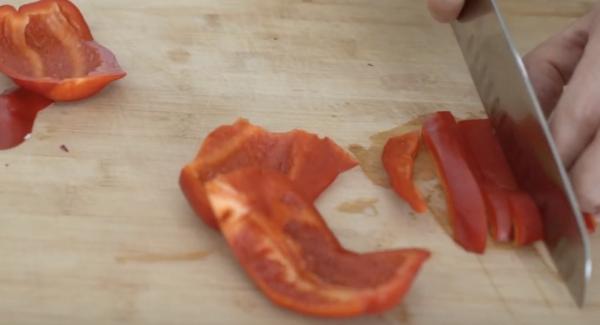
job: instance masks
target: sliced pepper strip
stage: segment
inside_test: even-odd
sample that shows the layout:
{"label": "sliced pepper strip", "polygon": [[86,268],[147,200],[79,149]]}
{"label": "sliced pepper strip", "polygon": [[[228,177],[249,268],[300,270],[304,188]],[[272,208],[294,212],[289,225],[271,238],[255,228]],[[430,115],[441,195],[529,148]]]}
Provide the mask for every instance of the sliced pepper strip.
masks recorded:
{"label": "sliced pepper strip", "polygon": [[427,211],[427,206],[420,193],[414,184],[412,179],[413,173],[414,160],[418,152],[421,136],[419,130],[399,136],[390,138],[384,148],[382,156],[382,163],[389,176],[392,187],[399,196],[407,201],[415,212],[419,213],[423,213]]}
{"label": "sliced pepper strip", "polygon": [[543,240],[543,228],[542,219],[539,210],[531,196],[527,193],[522,191],[514,191],[509,194],[509,201],[514,229],[514,242],[516,246],[522,246],[529,245],[539,240]]}
{"label": "sliced pepper strip", "polygon": [[597,222],[595,218],[592,214],[588,213],[583,213],[585,223],[588,230],[588,232],[592,234],[596,232],[597,226]]}
{"label": "sliced pepper strip", "polygon": [[482,189],[488,210],[488,223],[490,232],[494,240],[501,242],[510,242],[513,237],[513,226],[509,198],[508,196],[510,191],[487,184],[483,184]]}
{"label": "sliced pepper strip", "polygon": [[491,235],[496,241],[507,242],[511,240],[513,228],[512,220],[508,203],[508,191],[518,190],[518,185],[498,140],[488,119],[476,119],[457,122],[460,131],[470,167],[479,183],[486,202],[488,222]]}
{"label": "sliced pepper strip", "polygon": [[0,71],[6,74],[18,85],[55,101],[67,101],[83,99],[97,93],[112,81],[123,78],[126,74],[120,67],[115,57],[111,52],[94,41],[89,28],[78,8],[68,0],[42,0],[21,6],[18,10],[9,5],[0,6]]}
{"label": "sliced pepper strip", "polygon": [[479,180],[488,208],[488,218],[492,235],[495,240],[505,242],[510,240],[513,232],[519,232],[514,236],[514,240],[517,245],[526,245],[535,241],[542,239],[543,231],[540,212],[533,199],[528,193],[521,191],[488,118],[477,120],[468,120],[459,122],[459,126],[463,139],[474,169],[479,176]]}
{"label": "sliced pepper strip", "polygon": [[514,190],[518,189],[518,184],[510,167],[501,146],[495,134],[489,119],[477,119],[473,120],[465,120],[458,123],[460,131],[463,137],[465,145],[470,152],[471,156],[481,172],[481,176],[483,180],[498,187],[510,190]]}
{"label": "sliced pepper strip", "polygon": [[235,124],[220,127],[208,135],[194,161],[184,167],[180,176],[180,186],[194,210],[209,226],[217,228],[217,223],[205,193],[204,183],[223,173],[227,173],[242,167],[251,166],[260,166],[275,169],[287,175],[309,202],[314,201],[336,178],[340,173],[357,165],[356,161],[349,156],[345,151],[328,138],[322,139],[315,135],[299,130],[283,133],[271,133],[257,126],[252,125],[246,120],[239,120]]}
{"label": "sliced pepper strip", "polygon": [[243,268],[268,298],[276,304],[304,314],[328,317],[345,317],[382,312],[399,303],[410,287],[423,262],[429,258],[429,252],[418,249],[405,249],[363,254],[354,253],[344,249],[327,226],[323,219],[303,193],[296,191],[297,186],[285,175],[273,170],[250,167],[219,176],[206,184],[206,190],[222,232]]}
{"label": "sliced pepper strip", "polygon": [[424,141],[434,158],[442,184],[445,190],[449,216],[453,231],[454,240],[468,251],[483,253],[485,249],[487,236],[486,209],[480,187],[468,164],[465,152],[461,143],[462,139],[455,120],[450,112],[437,112],[426,119],[423,128]]}

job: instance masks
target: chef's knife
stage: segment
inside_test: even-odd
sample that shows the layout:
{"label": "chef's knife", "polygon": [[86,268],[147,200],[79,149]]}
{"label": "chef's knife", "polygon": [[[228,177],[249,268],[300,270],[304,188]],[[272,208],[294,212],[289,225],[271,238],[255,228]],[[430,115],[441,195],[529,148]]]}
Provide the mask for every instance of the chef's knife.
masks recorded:
{"label": "chef's knife", "polygon": [[560,274],[565,281],[576,302],[580,307],[584,304],[586,287],[591,275],[592,267],[588,235],[569,178],[558,154],[550,133],[549,128],[522,61],[514,46],[505,23],[495,0],[468,0],[458,19],[452,26],[476,87],[486,111],[494,127],[512,168],[519,180],[520,185],[533,196],[543,216],[545,243]]}

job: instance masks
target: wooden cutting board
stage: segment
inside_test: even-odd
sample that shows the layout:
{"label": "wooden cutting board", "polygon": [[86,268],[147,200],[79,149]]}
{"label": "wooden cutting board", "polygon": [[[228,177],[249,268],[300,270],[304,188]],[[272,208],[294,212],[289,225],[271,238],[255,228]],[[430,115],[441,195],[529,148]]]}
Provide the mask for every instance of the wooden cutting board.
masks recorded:
{"label": "wooden cutting board", "polygon": [[[369,152],[370,137],[436,110],[452,110],[458,117],[482,116],[481,106],[449,27],[432,23],[423,1],[407,0],[101,0],[78,2],[98,41],[114,51],[129,75],[96,97],[77,103],[56,105],[40,114],[32,138],[17,149],[0,152],[0,324],[509,324],[594,324],[600,319],[600,277],[593,278],[585,310],[577,309],[560,280],[534,248],[514,249],[492,245],[483,257],[469,254],[456,246],[433,215],[415,216],[389,189],[376,184],[358,168],[343,175],[320,199],[317,205],[346,247],[359,251],[415,246],[429,249],[434,253],[403,303],[384,315],[348,320],[322,320],[300,316],[271,305],[242,272],[220,235],[204,226],[193,214],[179,190],[177,180],[180,168],[193,157],[203,137],[215,127],[243,117],[276,131],[301,128],[330,137],[372,163],[377,161],[377,147]],[[501,0],[521,50],[526,51],[585,12],[593,2],[581,0]],[[444,215],[443,196],[430,176],[421,182],[436,215]],[[592,238],[596,269],[600,269],[600,237]],[[377,166],[368,170],[377,179]],[[0,83],[5,89],[11,83],[5,79]],[[376,145],[381,143],[381,136],[373,138]]]}

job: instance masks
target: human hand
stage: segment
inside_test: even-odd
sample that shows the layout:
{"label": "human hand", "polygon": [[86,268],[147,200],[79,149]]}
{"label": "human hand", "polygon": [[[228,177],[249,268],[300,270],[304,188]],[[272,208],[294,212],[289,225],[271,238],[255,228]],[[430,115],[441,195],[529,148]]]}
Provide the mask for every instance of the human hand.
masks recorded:
{"label": "human hand", "polygon": [[[596,5],[590,12],[528,53],[523,59],[542,107],[549,118],[551,132],[558,148],[561,159],[569,171],[574,188],[582,209],[600,217],[600,11],[600,5]],[[440,22],[449,22],[457,18],[466,0],[427,0],[432,16]]]}
{"label": "human hand", "polygon": [[431,14],[437,21],[444,23],[448,23],[456,19],[459,15],[465,3],[465,0],[427,0],[427,4]]}

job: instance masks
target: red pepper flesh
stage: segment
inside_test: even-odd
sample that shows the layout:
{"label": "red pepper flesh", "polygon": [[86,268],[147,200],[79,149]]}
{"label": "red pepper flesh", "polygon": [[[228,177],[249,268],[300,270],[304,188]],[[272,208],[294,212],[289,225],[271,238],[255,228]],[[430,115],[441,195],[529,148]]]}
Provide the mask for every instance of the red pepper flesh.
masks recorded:
{"label": "red pepper flesh", "polygon": [[407,201],[415,212],[422,213],[427,211],[427,206],[421,195],[412,180],[414,160],[418,152],[420,140],[420,132],[416,131],[399,136],[390,138],[384,148],[382,156],[382,163],[389,176],[392,187],[399,196]]}
{"label": "red pepper flesh", "polygon": [[463,137],[465,145],[470,152],[471,156],[481,172],[481,176],[483,180],[498,187],[510,190],[514,190],[518,188],[518,184],[509,165],[506,157],[495,134],[489,119],[477,119],[473,120],[465,120],[458,123],[460,131]]}
{"label": "red pepper flesh", "polygon": [[585,223],[588,230],[591,234],[595,233],[597,228],[597,222],[595,218],[592,214],[588,213],[583,213]]}
{"label": "red pepper flesh", "polygon": [[508,197],[510,206],[512,219],[514,227],[514,243],[518,246],[522,246],[529,245],[539,240],[543,240],[543,228],[542,219],[539,210],[531,196],[527,193],[522,191],[515,191],[510,193]]}
{"label": "red pepper flesh", "polygon": [[363,254],[354,253],[344,249],[327,226],[323,219],[303,193],[296,190],[297,186],[289,177],[274,170],[249,167],[219,176],[207,183],[206,190],[222,232],[241,265],[256,284],[273,303],[304,314],[327,317],[345,317],[382,312],[398,304],[409,289],[421,266],[429,257],[429,252],[418,249],[405,249]]}
{"label": "red pepper flesh", "polygon": [[357,164],[345,151],[328,138],[321,139],[315,135],[299,130],[283,133],[271,133],[244,120],[240,120],[234,124],[220,127],[208,135],[194,161],[184,167],[180,176],[180,185],[189,202],[196,213],[204,220],[206,224],[214,228],[218,226],[205,192],[204,184],[219,174],[226,173],[247,166],[260,166],[274,169],[286,174],[309,202],[314,201],[336,178],[340,173],[353,167]]}
{"label": "red pepper flesh", "polygon": [[450,112],[437,112],[426,119],[423,128],[423,136],[425,143],[434,158],[442,184],[445,190],[449,216],[453,231],[454,240],[468,251],[483,253],[485,249],[487,236],[486,209],[482,193],[477,181],[470,168],[461,142],[462,140],[456,121]]}
{"label": "red pepper flesh", "polygon": [[517,245],[526,245],[543,238],[540,212],[533,199],[530,195],[520,189],[492,127],[489,119],[480,119],[461,121],[459,125],[464,142],[477,175],[487,204],[490,223],[490,228],[492,235],[495,240],[504,242],[509,241],[514,231],[514,240]]}
{"label": "red pepper flesh", "polygon": [[459,121],[458,125],[470,166],[480,185],[487,207],[488,223],[492,237],[498,242],[507,242],[511,240],[513,227],[508,203],[507,190],[518,190],[518,185],[489,120],[485,119]]}
{"label": "red pepper flesh", "polygon": [[510,242],[513,237],[513,225],[509,200],[508,196],[510,191],[486,184],[483,184],[482,189],[488,210],[488,223],[490,232],[494,240],[501,242]]}
{"label": "red pepper flesh", "polygon": [[126,73],[120,67],[115,57],[111,52],[94,41],[89,28],[78,8],[68,0],[42,0],[21,6],[18,10],[9,5],[0,6],[0,71],[6,74],[18,85],[55,101],[67,101],[83,99],[98,92],[111,82],[124,77]]}

